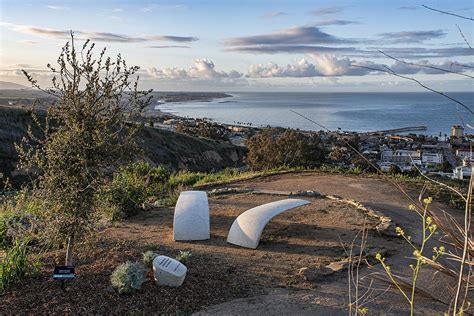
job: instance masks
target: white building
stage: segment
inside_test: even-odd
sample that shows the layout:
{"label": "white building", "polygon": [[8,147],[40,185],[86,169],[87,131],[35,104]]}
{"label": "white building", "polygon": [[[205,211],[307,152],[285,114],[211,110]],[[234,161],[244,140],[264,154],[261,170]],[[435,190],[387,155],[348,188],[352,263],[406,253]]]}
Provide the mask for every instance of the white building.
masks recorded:
{"label": "white building", "polygon": [[381,161],[387,163],[392,163],[398,165],[411,165],[413,164],[418,165],[422,165],[421,158],[421,154],[419,151],[401,150],[394,150],[396,151],[388,150],[384,150],[381,155]]}
{"label": "white building", "polygon": [[439,153],[423,153],[422,156],[422,163],[425,164],[441,164],[443,161],[443,154]]}
{"label": "white building", "polygon": [[471,150],[465,149],[457,149],[456,152],[456,156],[463,160],[467,158],[468,159],[472,160],[474,156],[473,155]]}
{"label": "white building", "polygon": [[453,170],[453,178],[462,180],[466,180],[470,179],[471,175],[471,169],[473,168],[466,166],[459,166],[454,169]]}

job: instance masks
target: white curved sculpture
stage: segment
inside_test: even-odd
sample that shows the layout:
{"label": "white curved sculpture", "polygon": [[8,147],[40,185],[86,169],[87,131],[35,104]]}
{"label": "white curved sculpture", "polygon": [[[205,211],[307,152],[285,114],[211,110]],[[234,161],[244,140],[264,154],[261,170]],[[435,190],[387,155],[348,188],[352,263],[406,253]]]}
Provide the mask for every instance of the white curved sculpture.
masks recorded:
{"label": "white curved sculpture", "polygon": [[233,222],[228,235],[227,242],[236,245],[248,248],[256,249],[262,232],[267,223],[274,217],[283,212],[303,205],[309,204],[310,202],[300,199],[286,199],[261,205],[248,210],[243,213]]}
{"label": "white curved sculpture", "polygon": [[182,191],[179,197],[175,207],[173,227],[173,237],[175,241],[205,240],[210,238],[210,224],[208,200],[206,192],[202,191]]}

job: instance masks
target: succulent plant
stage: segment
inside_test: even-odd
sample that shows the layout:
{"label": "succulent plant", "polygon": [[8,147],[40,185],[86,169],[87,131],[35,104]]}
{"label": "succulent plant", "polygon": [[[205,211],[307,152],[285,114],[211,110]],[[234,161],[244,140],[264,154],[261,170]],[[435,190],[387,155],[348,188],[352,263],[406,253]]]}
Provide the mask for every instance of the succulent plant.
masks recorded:
{"label": "succulent plant", "polygon": [[192,253],[189,251],[180,251],[178,255],[176,256],[176,260],[180,261],[181,263],[186,264],[191,256],[192,256]]}
{"label": "succulent plant", "polygon": [[110,280],[113,288],[116,289],[119,294],[127,294],[132,293],[140,289],[142,285],[145,280],[145,268],[141,263],[137,262],[132,262],[128,261],[120,265],[114,270],[111,276]]}
{"label": "succulent plant", "polygon": [[149,267],[152,263],[156,256],[157,258],[158,254],[151,250],[149,250],[143,253],[143,265],[144,263],[145,267]]}

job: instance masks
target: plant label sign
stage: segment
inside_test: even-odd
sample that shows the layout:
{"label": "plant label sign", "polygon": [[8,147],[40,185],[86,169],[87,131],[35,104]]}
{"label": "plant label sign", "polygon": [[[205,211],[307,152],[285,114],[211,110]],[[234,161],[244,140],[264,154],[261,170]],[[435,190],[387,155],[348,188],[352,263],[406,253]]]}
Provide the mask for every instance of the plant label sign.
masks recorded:
{"label": "plant label sign", "polygon": [[75,267],[73,266],[55,266],[53,276],[54,279],[65,280],[70,279],[74,279],[75,277]]}

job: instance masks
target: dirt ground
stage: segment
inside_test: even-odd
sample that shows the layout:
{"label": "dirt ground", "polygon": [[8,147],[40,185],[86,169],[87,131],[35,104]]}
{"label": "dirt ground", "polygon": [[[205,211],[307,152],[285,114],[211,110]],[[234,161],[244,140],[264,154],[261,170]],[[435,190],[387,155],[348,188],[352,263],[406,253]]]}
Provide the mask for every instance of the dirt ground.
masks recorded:
{"label": "dirt ground", "polygon": [[[78,263],[77,279],[66,284],[65,289],[50,277],[55,261],[61,260],[60,253],[47,253],[47,262],[38,278],[27,280],[0,298],[0,313],[14,314],[21,313],[155,313],[246,314],[347,314],[347,271],[337,272],[315,282],[308,282],[298,274],[299,269],[319,267],[346,258],[343,245],[347,246],[365,223],[371,229],[378,223],[374,220],[367,220],[361,211],[342,203],[322,198],[304,197],[312,203],[278,215],[265,228],[258,248],[254,250],[231,245],[226,242],[227,233],[234,219],[245,210],[261,204],[285,198],[281,196],[245,193],[210,196],[211,240],[196,242],[173,242],[172,237],[173,208],[163,208],[145,211],[100,233],[92,247],[85,248]],[[311,190],[357,200],[393,219],[413,231],[417,222],[406,209],[407,202],[387,184],[377,179],[354,176],[314,174],[286,174],[234,183],[232,187],[272,190]],[[109,277],[115,266],[127,260],[140,260],[142,251],[155,245],[159,254],[174,256],[182,249],[193,253],[188,266],[188,274],[183,285],[178,288],[157,287],[150,272],[142,289],[133,295],[119,296],[110,286]],[[369,231],[368,249],[384,249],[392,262],[402,261],[407,252],[404,243],[399,238],[386,236]],[[406,304],[395,295],[387,294],[368,305],[372,314],[396,314],[406,310]],[[442,311],[440,305],[421,301],[419,312],[428,314]]]}

